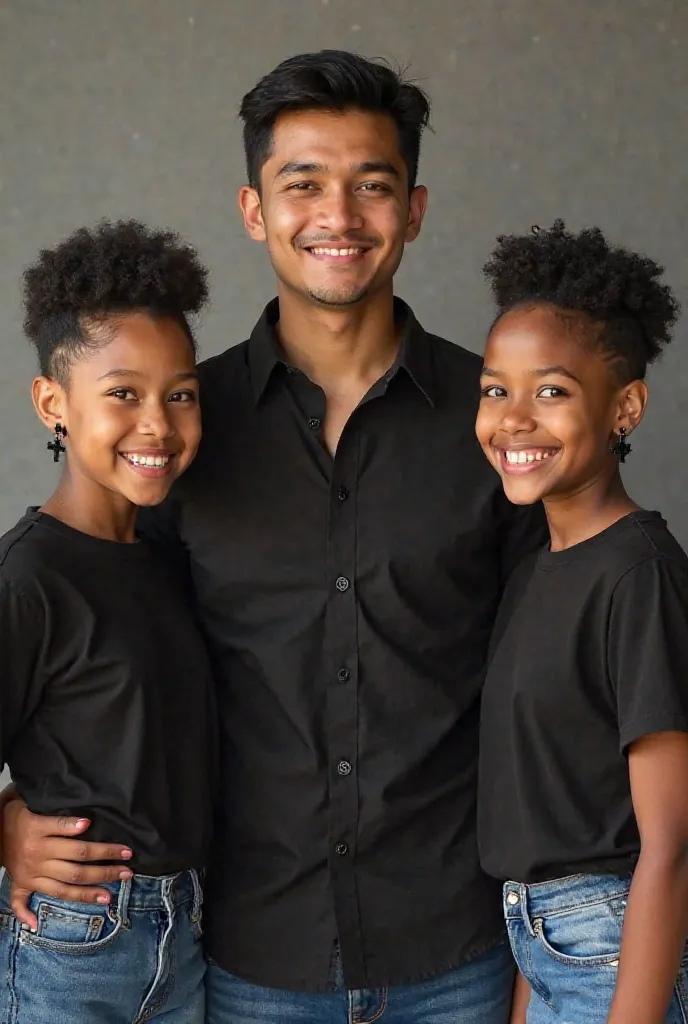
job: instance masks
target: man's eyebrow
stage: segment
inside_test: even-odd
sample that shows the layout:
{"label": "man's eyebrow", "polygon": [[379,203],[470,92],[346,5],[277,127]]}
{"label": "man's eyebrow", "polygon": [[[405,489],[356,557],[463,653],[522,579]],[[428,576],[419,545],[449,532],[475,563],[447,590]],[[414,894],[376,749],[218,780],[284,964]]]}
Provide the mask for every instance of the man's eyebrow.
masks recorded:
{"label": "man's eyebrow", "polygon": [[288,161],[278,170],[276,177],[283,177],[298,174],[312,174],[323,173],[326,169],[325,165],[310,162]]}
{"label": "man's eyebrow", "polygon": [[370,161],[365,161],[354,168],[358,173],[368,174],[369,173],[381,173],[390,175],[398,179],[400,175],[396,167],[387,161],[383,160],[372,160]]}
{"label": "man's eyebrow", "polygon": [[[316,162],[296,161],[287,161],[278,169],[277,178],[300,174],[322,174],[327,172],[327,166]],[[386,174],[398,179],[400,175],[398,169],[388,161],[382,160],[369,160],[356,165],[351,165],[351,169],[356,173],[364,174],[379,173]]]}

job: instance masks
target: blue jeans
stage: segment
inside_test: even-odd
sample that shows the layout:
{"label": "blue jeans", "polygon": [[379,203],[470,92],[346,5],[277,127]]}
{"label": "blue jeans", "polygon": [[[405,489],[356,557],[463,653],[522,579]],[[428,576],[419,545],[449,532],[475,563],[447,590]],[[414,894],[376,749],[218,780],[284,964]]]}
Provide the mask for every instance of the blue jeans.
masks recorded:
{"label": "blue jeans", "polygon": [[450,972],[424,982],[371,990],[346,990],[340,970],[335,974],[333,991],[320,994],[293,992],[263,987],[239,980],[211,962],[206,977],[207,1003],[207,1024],[371,1024],[379,1021],[383,1024],[508,1024],[514,973],[513,961],[506,942],[502,942],[488,953]]}
{"label": "blue jeans", "polygon": [[[519,968],[532,990],[527,1017],[528,1024],[605,1024],[615,991],[624,913],[630,887],[630,877],[574,875],[549,882],[527,885],[507,881],[504,887],[504,910],[513,953]],[[688,1019],[688,962],[685,957],[665,1024],[684,1024]]]}
{"label": "blue jeans", "polygon": [[163,1024],[203,1024],[205,1009],[204,984],[205,968],[201,940],[201,888],[195,871],[159,878],[136,875],[132,880],[105,886],[114,894],[110,906],[65,902],[34,892],[30,903],[39,923],[36,935],[20,925],[9,909],[9,879],[4,875],[0,888],[0,1024],[132,1024],[153,1018]]}

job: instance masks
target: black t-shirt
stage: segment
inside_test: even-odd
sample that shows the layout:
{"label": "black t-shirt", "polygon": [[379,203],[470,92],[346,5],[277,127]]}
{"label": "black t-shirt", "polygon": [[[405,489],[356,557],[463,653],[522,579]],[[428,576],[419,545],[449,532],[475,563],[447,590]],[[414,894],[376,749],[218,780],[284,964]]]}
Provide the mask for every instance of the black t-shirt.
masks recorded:
{"label": "black t-shirt", "polygon": [[93,819],[85,839],[131,845],[135,871],[160,875],[204,864],[210,836],[215,765],[213,685],[207,653],[180,584],[165,561],[147,543],[122,544],[91,537],[32,509],[0,541],[0,763],[8,764],[19,792],[34,813],[83,815]]}
{"label": "black t-shirt", "polygon": [[632,869],[641,847],[632,805],[627,758],[628,746],[646,734],[672,730],[688,731],[688,559],[657,512],[639,511],[628,515],[597,536],[565,550],[534,555],[517,569],[505,592],[495,628],[482,706],[479,799],[479,845],[483,868],[494,877],[528,883],[584,872],[608,873]]}

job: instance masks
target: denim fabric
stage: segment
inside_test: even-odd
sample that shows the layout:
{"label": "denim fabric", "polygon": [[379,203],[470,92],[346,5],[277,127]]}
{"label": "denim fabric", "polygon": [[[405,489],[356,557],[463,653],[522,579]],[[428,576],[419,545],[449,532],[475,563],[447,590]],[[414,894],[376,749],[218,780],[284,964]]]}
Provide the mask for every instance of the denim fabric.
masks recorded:
{"label": "denim fabric", "polygon": [[196,872],[186,872],[156,879],[138,875],[133,880],[106,886],[112,893],[111,907],[61,901],[34,892],[30,906],[40,921],[36,935],[20,925],[9,909],[9,880],[5,874],[0,885],[0,1024],[135,1024],[152,1019],[163,1024],[203,1024],[205,1011],[204,982],[205,968],[201,939],[201,889]]}
{"label": "denim fabric", "polygon": [[[507,882],[504,887],[504,912],[513,953],[519,968],[531,987],[532,993],[527,1016],[527,1024],[605,1024],[615,989],[624,914],[631,881],[630,877],[576,875],[548,882],[529,885]],[[688,1020],[688,960],[685,956],[671,1005],[665,1020],[667,1024],[685,1024]]]}
{"label": "denim fabric", "polygon": [[507,944],[503,942],[489,952],[451,972],[421,983],[370,990],[346,990],[338,971],[332,992],[319,994],[283,991],[259,986],[239,980],[211,962],[207,974],[207,1024],[370,1024],[378,1021],[387,1024],[508,1024],[514,973],[513,962]]}

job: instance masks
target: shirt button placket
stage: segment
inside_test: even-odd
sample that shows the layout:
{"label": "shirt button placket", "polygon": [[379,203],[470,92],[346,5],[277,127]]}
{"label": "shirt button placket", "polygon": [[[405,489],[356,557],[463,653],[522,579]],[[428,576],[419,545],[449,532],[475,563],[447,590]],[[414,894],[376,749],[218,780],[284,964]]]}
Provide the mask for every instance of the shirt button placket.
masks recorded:
{"label": "shirt button placket", "polygon": [[330,487],[330,506],[328,544],[328,564],[334,568],[328,605],[325,640],[325,665],[330,684],[327,699],[328,754],[331,766],[330,815],[331,882],[335,905],[336,922],[341,944],[353,969],[363,970],[361,929],[355,873],[355,855],[357,838],[359,801],[356,768],[358,757],[357,616],[355,572],[356,567],[357,465],[358,444],[355,435],[347,432],[340,441],[334,462]]}

